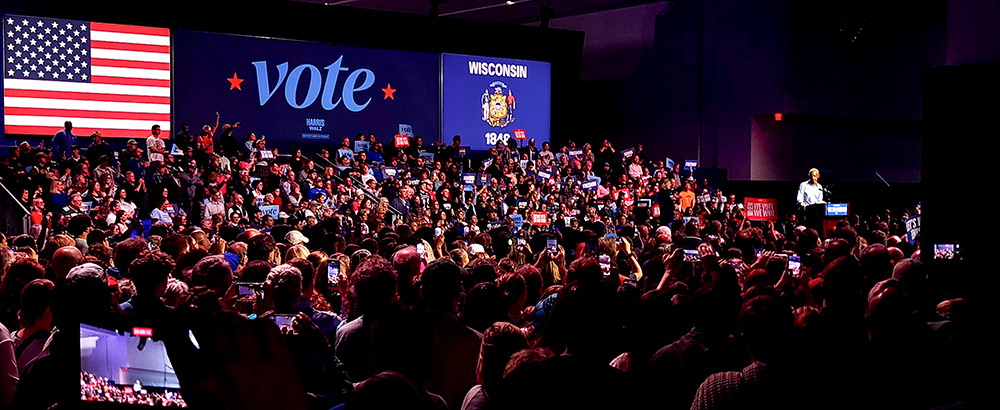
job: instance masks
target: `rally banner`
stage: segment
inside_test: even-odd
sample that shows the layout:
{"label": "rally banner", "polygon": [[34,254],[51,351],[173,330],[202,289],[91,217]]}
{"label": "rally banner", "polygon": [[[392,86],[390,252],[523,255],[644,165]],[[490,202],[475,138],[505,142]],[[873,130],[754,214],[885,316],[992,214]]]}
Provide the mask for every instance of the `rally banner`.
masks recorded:
{"label": "rally banner", "polygon": [[500,142],[512,146],[516,145],[515,139],[531,134],[538,144],[549,141],[550,129],[551,79],[551,64],[546,62],[451,54],[443,54],[441,59],[442,85],[442,115],[441,119],[442,135],[463,135],[463,142],[467,141],[473,150],[487,150]]}
{"label": "rally banner", "polygon": [[754,198],[746,197],[744,203],[744,208],[747,219],[754,221],[777,221],[777,199],[772,199]]}

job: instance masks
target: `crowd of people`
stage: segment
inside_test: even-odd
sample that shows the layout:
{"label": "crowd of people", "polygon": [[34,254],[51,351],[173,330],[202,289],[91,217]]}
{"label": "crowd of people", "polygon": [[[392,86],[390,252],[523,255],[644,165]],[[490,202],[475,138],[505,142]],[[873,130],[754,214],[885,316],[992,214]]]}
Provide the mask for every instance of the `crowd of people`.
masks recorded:
{"label": "crowd of people", "polygon": [[179,393],[166,391],[162,393],[149,391],[142,389],[132,389],[126,390],[115,385],[107,379],[85,372],[80,373],[81,400],[91,402],[107,402],[151,406],[174,407],[187,407]]}
{"label": "crowd of people", "polygon": [[469,159],[458,135],[450,145],[427,145],[417,136],[398,146],[368,133],[342,139],[339,148],[283,156],[236,123],[219,126],[217,120],[194,137],[186,126],[172,139],[180,154],[172,156],[155,125],[147,141],[131,141],[117,153],[96,132],[84,155],[70,123],[52,142],[54,149],[23,143],[2,160],[2,181],[32,212],[29,233],[0,240],[0,401],[24,408],[47,408],[57,397],[45,394],[50,376],[72,358],[72,324],[125,316],[190,328],[192,335],[165,340],[187,401],[192,407],[350,409],[398,408],[451,409],[594,407],[693,409],[760,408],[942,408],[975,400],[980,382],[972,371],[980,318],[972,302],[937,285],[944,275],[922,261],[918,247],[904,239],[907,210],[844,218],[828,233],[800,226],[794,213],[770,223],[751,223],[736,199],[677,165],[649,158],[641,145],[621,152],[605,139],[599,148],[573,142],[555,151],[548,144],[498,142],[483,160]]}

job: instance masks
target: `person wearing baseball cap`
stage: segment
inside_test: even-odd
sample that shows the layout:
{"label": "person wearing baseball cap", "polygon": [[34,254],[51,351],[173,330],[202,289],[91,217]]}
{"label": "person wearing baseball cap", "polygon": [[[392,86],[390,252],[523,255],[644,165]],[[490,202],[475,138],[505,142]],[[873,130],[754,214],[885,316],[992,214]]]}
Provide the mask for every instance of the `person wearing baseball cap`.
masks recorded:
{"label": "person wearing baseball cap", "polygon": [[308,243],[309,239],[303,235],[300,231],[296,230],[291,230],[293,231],[288,232],[284,237],[285,242],[292,246],[296,245],[300,243]]}

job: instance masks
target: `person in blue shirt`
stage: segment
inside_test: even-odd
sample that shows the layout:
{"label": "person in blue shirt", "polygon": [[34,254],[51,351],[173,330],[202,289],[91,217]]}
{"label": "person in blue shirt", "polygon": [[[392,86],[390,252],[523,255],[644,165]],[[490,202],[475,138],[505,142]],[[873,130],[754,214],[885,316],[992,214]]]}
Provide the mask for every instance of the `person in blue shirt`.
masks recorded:
{"label": "person in blue shirt", "polygon": [[168,224],[172,224],[173,220],[169,210],[170,208],[170,204],[168,200],[163,200],[160,205],[160,206],[152,210],[150,216],[154,221],[163,223]]}
{"label": "person in blue shirt", "polygon": [[77,137],[72,132],[73,126],[71,121],[67,121],[64,123],[65,129],[56,133],[52,140],[52,144],[55,158],[65,158],[70,152],[72,146],[77,144]]}

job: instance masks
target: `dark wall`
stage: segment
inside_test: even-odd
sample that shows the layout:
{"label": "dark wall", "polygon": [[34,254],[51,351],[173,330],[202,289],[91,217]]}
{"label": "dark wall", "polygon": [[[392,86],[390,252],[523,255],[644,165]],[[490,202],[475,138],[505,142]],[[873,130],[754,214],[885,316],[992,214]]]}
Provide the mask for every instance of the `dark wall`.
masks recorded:
{"label": "dark wall", "polygon": [[[245,2],[225,1],[207,3],[187,0],[156,3],[155,10],[145,7],[118,7],[119,3],[15,0],[0,3],[0,13],[7,13],[171,28],[301,40],[366,47],[418,51],[437,53],[445,52],[547,61],[552,63],[552,131],[555,138],[580,132],[579,118],[573,104],[577,97],[584,32],[441,18],[290,1]],[[212,56],[208,55],[204,64],[211,64]]]}
{"label": "dark wall", "polygon": [[[906,2],[899,0],[882,1],[810,2],[747,0],[682,0],[553,20],[553,26],[587,30],[581,90],[626,90],[606,95],[619,97],[617,109],[602,111],[587,122],[596,140],[608,137],[624,148],[642,142],[650,153],[684,159],[700,158],[703,166],[727,168],[731,179],[750,179],[752,116],[779,112],[893,120],[919,120],[920,112],[921,69],[945,64],[948,4],[945,0]],[[640,41],[628,46],[632,51],[607,49],[599,39],[612,39],[649,26],[652,20],[652,35],[631,34]],[[619,56],[641,56],[641,65],[620,64]],[[616,21],[617,25],[584,24],[595,20]],[[794,151],[809,147],[788,147]]]}
{"label": "dark wall", "polygon": [[808,170],[814,167],[820,168],[823,183],[864,182],[895,183],[920,183],[921,122],[914,120],[861,119],[850,117],[822,116],[803,114],[784,114],[781,121],[776,121],[774,115],[754,116],[751,146],[751,179],[757,181],[803,181],[808,179]]}
{"label": "dark wall", "polygon": [[980,63],[1000,60],[1000,29],[1000,3],[995,0],[948,0],[948,39],[947,64],[954,65]]}

